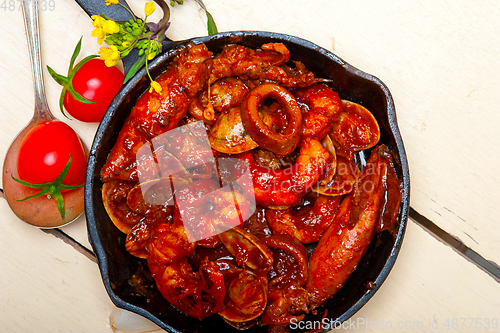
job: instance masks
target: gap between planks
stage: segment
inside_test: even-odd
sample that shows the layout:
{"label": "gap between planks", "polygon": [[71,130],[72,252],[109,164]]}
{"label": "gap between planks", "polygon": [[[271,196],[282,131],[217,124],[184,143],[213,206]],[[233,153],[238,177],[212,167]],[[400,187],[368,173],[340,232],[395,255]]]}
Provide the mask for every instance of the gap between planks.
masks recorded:
{"label": "gap between planks", "polygon": [[57,228],[52,229],[39,229],[46,233],[50,234],[66,243],[74,248],[78,252],[82,254],[93,262],[97,263],[96,254],[91,250],[84,246],[66,233],[61,230]]}
{"label": "gap between planks", "polygon": [[[430,220],[410,207],[409,219],[421,227],[438,240],[448,245],[466,259],[474,264],[489,275],[496,281],[500,283],[500,266],[494,262],[486,259],[455,237],[446,232]],[[56,228],[54,229],[40,229],[44,232],[50,234],[63,241],[92,261],[97,263],[96,257],[94,252],[81,244],[62,230]]]}
{"label": "gap between planks", "polygon": [[420,226],[430,234],[440,241],[448,245],[466,259],[474,264],[479,268],[484,271],[500,283],[500,266],[492,261],[488,260],[462,242],[462,241],[442,229],[430,220],[416,211],[410,206],[409,218],[414,222]]}

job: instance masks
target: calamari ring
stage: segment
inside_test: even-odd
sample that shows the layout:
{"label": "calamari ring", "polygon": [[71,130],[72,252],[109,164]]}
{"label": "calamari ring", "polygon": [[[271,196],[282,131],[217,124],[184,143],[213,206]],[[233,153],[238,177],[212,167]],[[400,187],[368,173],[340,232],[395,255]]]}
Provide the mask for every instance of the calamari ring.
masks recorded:
{"label": "calamari ring", "polygon": [[[254,141],[264,148],[280,155],[286,155],[290,153],[297,147],[300,137],[302,122],[302,113],[293,95],[284,88],[276,84],[266,83],[255,88],[246,96],[241,105],[241,118],[245,129]],[[277,100],[284,109],[288,119],[288,125],[280,133],[276,133],[266,125],[259,115],[259,108],[263,103],[266,98],[272,98]]]}

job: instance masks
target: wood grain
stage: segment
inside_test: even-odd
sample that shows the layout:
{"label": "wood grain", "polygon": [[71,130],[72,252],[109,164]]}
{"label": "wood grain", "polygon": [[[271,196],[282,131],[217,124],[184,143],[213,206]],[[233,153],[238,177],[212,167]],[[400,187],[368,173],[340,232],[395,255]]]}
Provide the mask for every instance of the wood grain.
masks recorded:
{"label": "wood grain", "polygon": [[[500,263],[500,225],[497,221],[500,178],[497,171],[500,113],[497,108],[500,103],[500,63],[497,59],[500,52],[500,3],[491,1],[480,2],[471,0],[445,1],[322,1],[203,0],[218,24],[219,31],[242,30],[261,30],[281,32],[305,38],[335,53],[354,66],[378,77],[388,86],[395,100],[398,119],[409,159],[412,186],[411,203],[413,208],[456,237],[487,259]],[[4,332],[36,331],[41,332],[110,332],[108,317],[112,305],[103,287],[97,265],[63,241],[19,221],[9,209],[6,202],[0,199],[2,230],[0,234],[1,290],[0,322]],[[437,321],[442,329],[446,318],[492,318],[500,313],[500,285],[489,276],[417,226],[410,222],[401,253],[387,281],[370,301],[353,319],[391,322],[394,327],[400,322],[423,323],[423,328],[415,326],[406,331],[429,332],[429,322]],[[31,118],[33,111],[33,88],[21,12],[0,9],[0,24],[5,32],[0,37],[0,155],[2,160],[13,138]],[[55,8],[40,13],[43,64],[48,103],[56,117],[70,124],[90,147],[97,125],[65,119],[58,109],[59,86],[51,79],[45,69],[48,64],[59,73],[66,73],[69,59],[79,38],[83,35],[83,47],[80,59],[87,55],[97,53],[99,47],[91,36],[91,20],[74,1],[55,1]],[[193,1],[185,1],[185,5],[172,8],[172,25],[166,34],[170,39],[179,40],[206,34],[206,16]],[[85,216],[62,229],[71,237],[88,247]],[[142,12],[143,0],[129,0],[136,12]],[[453,332],[482,332],[486,330],[460,328]],[[381,331],[374,328],[362,331]]]}
{"label": "wood grain", "polygon": [[0,320],[2,332],[110,332],[108,321],[109,314],[114,307],[105,291],[97,265],[79,252],[75,251],[71,246],[56,238],[18,220],[9,209],[6,203],[3,199],[0,203],[0,214],[2,218],[2,231],[0,235],[0,260],[2,267],[0,278],[1,291]]}
{"label": "wood grain", "polygon": [[[497,56],[500,50],[499,24],[500,4],[492,2],[461,1],[457,2],[443,1],[438,4],[431,1],[415,1],[404,5],[394,1],[320,1],[307,5],[297,1],[282,3],[257,0],[250,3],[239,0],[211,1],[205,3],[218,23],[219,31],[242,30],[262,30],[282,32],[308,39],[331,51],[335,39],[335,52],[349,63],[378,77],[389,86],[395,100],[400,128],[405,142],[412,175],[412,206],[417,210],[490,260],[500,262],[500,242],[489,235],[499,233],[500,226],[493,222],[499,211],[496,201],[499,197],[495,190],[500,183],[500,179],[494,167],[498,150],[495,144],[500,138],[496,125],[500,119],[500,113],[496,111],[499,103],[500,67]],[[5,152],[11,139],[30,120],[32,109],[32,91],[31,76],[20,12],[14,11],[5,16],[2,25],[11,27],[11,34],[2,34],[2,47],[0,51],[2,80],[2,121],[0,125],[0,152]],[[84,36],[82,55],[96,53],[99,48],[91,36],[91,20],[75,2],[56,2],[55,11],[45,11],[40,14],[43,61],[61,73],[66,71],[67,61],[79,37]],[[193,1],[172,8],[172,24],[167,34],[170,39],[179,40],[206,34],[204,14]],[[56,109],[60,87],[45,73],[45,79],[49,104],[59,118],[66,120]],[[89,147],[97,126],[68,120],[80,132]],[[130,1],[136,11],[141,12],[144,0]]]}

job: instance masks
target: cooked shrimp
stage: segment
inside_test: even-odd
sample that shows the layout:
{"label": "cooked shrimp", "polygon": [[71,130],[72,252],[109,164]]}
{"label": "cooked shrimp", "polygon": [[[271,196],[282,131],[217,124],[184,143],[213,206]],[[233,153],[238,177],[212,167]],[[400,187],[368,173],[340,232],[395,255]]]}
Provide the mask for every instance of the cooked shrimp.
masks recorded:
{"label": "cooked shrimp", "polygon": [[309,204],[305,207],[295,207],[282,210],[272,209],[266,209],[266,215],[267,219],[274,232],[291,235],[299,239],[302,243],[306,244],[318,241],[323,232],[327,229],[334,219],[340,200],[340,196],[332,197],[318,195],[314,202]]}
{"label": "cooked shrimp", "polygon": [[321,305],[341,288],[355,269],[367,251],[380,219],[380,212],[385,200],[388,185],[387,181],[388,169],[393,168],[392,159],[386,146],[382,145],[373,151],[365,167],[363,175],[353,192],[344,198],[340,206],[335,219],[321,238],[309,261],[309,278],[305,288],[310,292],[312,309]]}
{"label": "cooked shrimp", "polygon": [[314,85],[296,90],[293,93],[301,109],[303,117],[302,137],[310,137],[321,141],[332,129],[334,122],[338,117],[342,110],[342,104],[337,92],[335,92],[324,84],[314,84]]}
{"label": "cooked shrimp", "polygon": [[200,320],[219,312],[224,308],[224,301],[226,293],[224,278],[218,266],[213,262],[206,260],[203,261],[197,272],[193,272],[192,268],[185,257],[180,260],[174,262],[168,266],[160,265],[155,265],[148,262],[151,271],[159,291],[172,305],[185,314]]}
{"label": "cooked shrimp", "polygon": [[256,164],[252,152],[240,154],[239,158],[247,162],[253,181],[253,185],[250,189],[247,184],[246,190],[254,191],[255,195],[256,203],[263,206],[291,206],[297,203],[311,188],[318,180],[327,164],[329,154],[319,141],[307,138],[301,142],[300,153],[294,165],[286,169],[272,170]]}

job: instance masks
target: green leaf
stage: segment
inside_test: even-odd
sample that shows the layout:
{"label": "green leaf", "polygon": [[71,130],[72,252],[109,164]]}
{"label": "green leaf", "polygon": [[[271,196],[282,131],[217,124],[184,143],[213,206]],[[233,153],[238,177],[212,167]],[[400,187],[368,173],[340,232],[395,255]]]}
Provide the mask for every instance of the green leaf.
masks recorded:
{"label": "green leaf", "polygon": [[65,88],[64,86],[60,95],[59,102],[59,106],[60,110],[65,117],[69,119],[69,118],[64,111],[64,106],[63,108],[64,102],[65,93],[67,90],[66,86]]}
{"label": "green leaf", "polygon": [[67,191],[69,190],[81,188],[85,186],[84,184],[80,185],[71,186],[67,185],[61,184],[59,187],[61,191]]}
{"label": "green leaf", "polygon": [[51,193],[52,196],[56,201],[62,220],[64,220],[65,216],[65,209],[64,200],[63,198],[60,190],[56,190],[58,191],[54,191],[54,193]]}
{"label": "green leaf", "polygon": [[65,212],[64,201],[61,191],[74,189],[83,187],[84,184],[73,186],[66,185],[62,184],[69,170],[72,160],[71,154],[69,155],[69,159],[67,163],[61,172],[58,176],[54,181],[40,184],[34,184],[18,179],[11,175],[12,178],[17,182],[25,186],[36,189],[41,189],[38,193],[26,197],[22,199],[15,199],[18,201],[23,201],[45,195],[50,199],[53,198],[55,199],[58,207],[59,213],[64,221],[65,216]]}
{"label": "green leaf", "polygon": [[215,34],[218,32],[215,21],[214,20],[211,14],[207,11],[206,12],[207,18],[207,22],[208,34],[211,35]]}
{"label": "green leaf", "polygon": [[[16,198],[16,201],[23,201],[38,197],[42,196],[50,192],[48,188],[41,190],[35,194],[30,196],[28,196],[22,199],[18,200]],[[15,177],[14,180],[16,180]]]}
{"label": "green leaf", "polygon": [[56,184],[61,184],[64,179],[69,171],[70,166],[72,161],[72,157],[70,153],[69,155],[69,159],[67,163],[61,172],[58,176],[54,181],[53,183]]}
{"label": "green leaf", "polygon": [[124,84],[134,76],[145,63],[146,59],[146,57],[144,54],[143,56],[139,58],[129,70],[124,79],[123,85]]}
{"label": "green leaf", "polygon": [[98,57],[98,55],[89,55],[83,59],[74,67],[72,71],[68,76],[71,80],[73,78],[75,74],[85,63],[94,58]]}
{"label": "green leaf", "polygon": [[74,89],[72,85],[71,85],[67,87],[67,90],[71,95],[74,99],[80,102],[87,104],[94,104],[96,103],[87,99],[77,92]]}
{"label": "green leaf", "polygon": [[[12,178],[17,182],[25,186],[35,189],[42,189],[50,185],[51,183],[51,182],[49,183],[33,184],[20,179],[18,179],[11,175]],[[23,200],[25,200],[24,198]]]}
{"label": "green leaf", "polygon": [[217,29],[215,22],[212,16],[208,11],[202,0],[195,0],[202,9],[206,12],[207,18],[207,24],[208,34],[210,35],[215,34],[218,32]]}
{"label": "green leaf", "polygon": [[63,86],[67,84],[69,80],[68,78],[62,75],[56,73],[52,68],[47,65],[47,69],[49,73],[55,81],[59,84]]}
{"label": "green leaf", "polygon": [[98,57],[97,55],[90,55],[81,60],[75,67],[73,67],[76,60],[81,50],[82,37],[81,37],[75,48],[70,61],[67,77],[56,73],[51,67],[47,66],[47,70],[54,80],[63,87],[60,95],[59,102],[59,107],[64,116],[68,118],[64,111],[64,101],[65,93],[69,92],[73,98],[80,102],[90,104],[95,104],[95,102],[92,102],[85,98],[75,91],[72,84],[72,80],[79,69],[87,62],[91,59]]}
{"label": "green leaf", "polygon": [[76,46],[72,55],[69,66],[68,73],[68,77],[69,75],[69,74],[72,70],[74,63],[81,50],[81,45],[83,36],[82,36]]}

